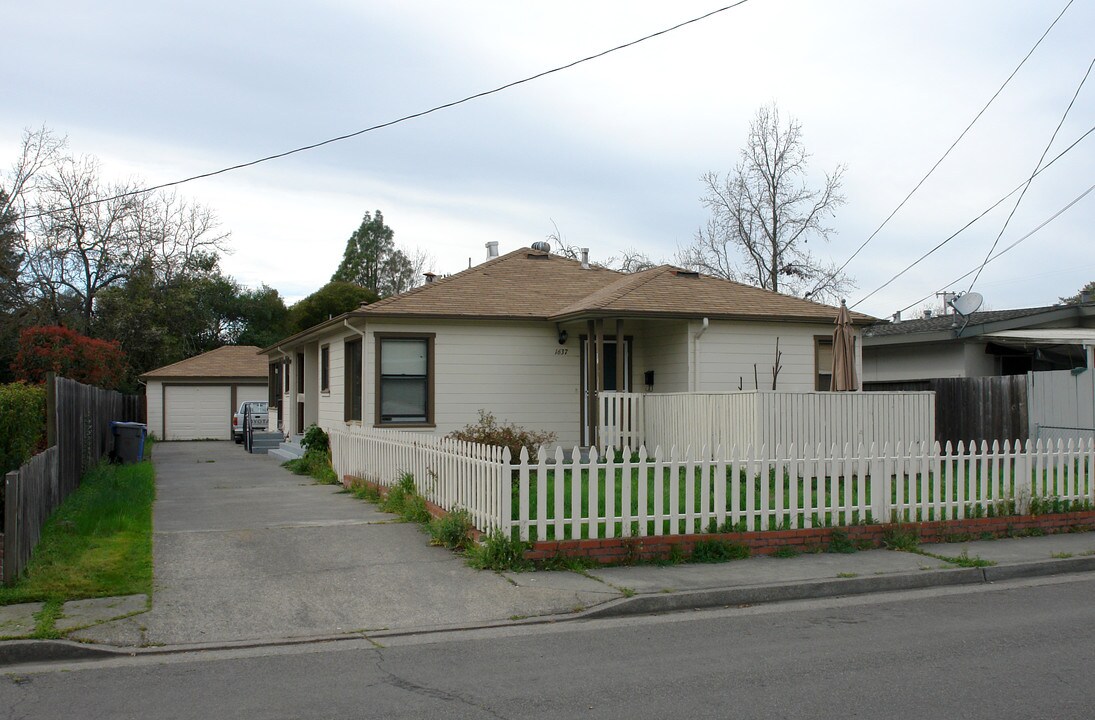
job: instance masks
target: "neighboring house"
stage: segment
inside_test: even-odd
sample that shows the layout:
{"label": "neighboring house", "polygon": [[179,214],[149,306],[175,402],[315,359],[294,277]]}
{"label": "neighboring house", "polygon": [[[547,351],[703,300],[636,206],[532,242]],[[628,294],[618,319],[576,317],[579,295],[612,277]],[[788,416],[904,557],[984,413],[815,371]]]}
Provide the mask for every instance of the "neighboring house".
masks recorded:
{"label": "neighboring house", "polygon": [[149,432],[164,440],[231,439],[232,414],[242,400],[268,400],[268,365],[256,346],[225,346],[200,355],[144,373],[139,378],[146,383],[146,415]]}
{"label": "neighboring house", "polygon": [[[809,391],[828,388],[836,308],[666,266],[629,275],[524,247],[454,275],[434,280],[406,293],[376,302],[315,326],[266,349],[276,383],[279,427],[295,435],[314,423],[328,429],[348,424],[413,429],[442,435],[476,421],[479,409],[529,429],[554,432],[562,445],[591,444],[596,426],[596,390],[673,392],[772,389],[773,365],[778,365],[778,389]],[[862,327],[875,319],[856,313],[853,322]]]}
{"label": "neighboring house", "polygon": [[1095,345],[1095,303],[972,313],[968,319],[952,314],[895,322],[881,322],[863,330],[863,382],[865,387],[882,389],[895,384],[904,385],[939,378],[961,378],[1025,374],[1030,371],[1066,370],[1092,366],[1092,349]]}

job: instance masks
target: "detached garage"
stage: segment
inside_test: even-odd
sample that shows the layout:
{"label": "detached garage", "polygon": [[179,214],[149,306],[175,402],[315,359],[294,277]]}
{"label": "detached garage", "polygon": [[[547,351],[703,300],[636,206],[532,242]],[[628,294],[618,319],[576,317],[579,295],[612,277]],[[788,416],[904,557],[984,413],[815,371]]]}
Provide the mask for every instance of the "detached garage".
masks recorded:
{"label": "detached garage", "polygon": [[260,348],[253,346],[225,346],[206,353],[151,371],[140,376],[146,384],[146,414],[149,432],[164,440],[198,440],[205,439],[230,440],[232,415],[242,400],[268,400],[267,380],[268,368],[266,357],[258,354]]}

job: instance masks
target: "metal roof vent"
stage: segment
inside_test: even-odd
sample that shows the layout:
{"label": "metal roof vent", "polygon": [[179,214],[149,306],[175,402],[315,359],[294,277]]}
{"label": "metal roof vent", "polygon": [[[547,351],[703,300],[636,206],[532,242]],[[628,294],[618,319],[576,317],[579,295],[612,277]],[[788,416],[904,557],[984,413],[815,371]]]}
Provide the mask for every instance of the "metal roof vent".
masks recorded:
{"label": "metal roof vent", "polygon": [[696,271],[678,269],[673,271],[673,274],[678,277],[687,278],[691,278],[695,279],[699,277],[699,273]]}
{"label": "metal roof vent", "polygon": [[532,244],[532,249],[541,252],[546,253],[550,253],[551,248],[549,243],[545,241],[537,241]]}
{"label": "metal roof vent", "polygon": [[488,260],[499,256],[499,245],[498,241],[490,241],[485,244],[487,251],[487,258]]}

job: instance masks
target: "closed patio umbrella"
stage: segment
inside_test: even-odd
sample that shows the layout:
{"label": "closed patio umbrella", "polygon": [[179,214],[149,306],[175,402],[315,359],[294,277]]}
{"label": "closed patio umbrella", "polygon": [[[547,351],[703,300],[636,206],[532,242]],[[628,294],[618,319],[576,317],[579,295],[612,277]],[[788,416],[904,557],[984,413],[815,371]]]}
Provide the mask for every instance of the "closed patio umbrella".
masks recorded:
{"label": "closed patio umbrella", "polygon": [[833,334],[833,361],[831,391],[855,391],[859,389],[856,375],[855,358],[855,336],[852,327],[850,314],[843,299],[836,320],[836,327]]}

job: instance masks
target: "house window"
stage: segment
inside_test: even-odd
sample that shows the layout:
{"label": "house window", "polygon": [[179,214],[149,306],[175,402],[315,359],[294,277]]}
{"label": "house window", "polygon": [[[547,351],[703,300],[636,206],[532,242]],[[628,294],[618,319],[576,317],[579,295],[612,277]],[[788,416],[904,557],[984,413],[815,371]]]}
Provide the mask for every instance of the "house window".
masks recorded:
{"label": "house window", "polygon": [[815,340],[815,389],[819,391],[830,391],[832,386],[833,348],[832,338],[828,336],[817,336]]}
{"label": "house window", "polygon": [[358,338],[353,340],[347,340],[345,344],[345,376],[344,399],[344,421],[362,421],[362,381],[363,377],[362,364],[362,340]]}
{"label": "house window", "polygon": [[297,367],[296,370],[296,393],[304,393],[305,373],[305,368],[304,353],[297,353],[296,358]]}
{"label": "house window", "polygon": [[330,391],[330,376],[329,372],[330,364],[330,360],[329,345],[323,345],[320,350],[320,391],[327,393]]}
{"label": "house window", "polygon": [[290,386],[290,362],[287,358],[283,363],[283,380],[284,392],[288,393]]}
{"label": "house window", "polygon": [[433,425],[433,399],[434,335],[416,336],[377,333],[376,338],[376,417],[378,425]]}

